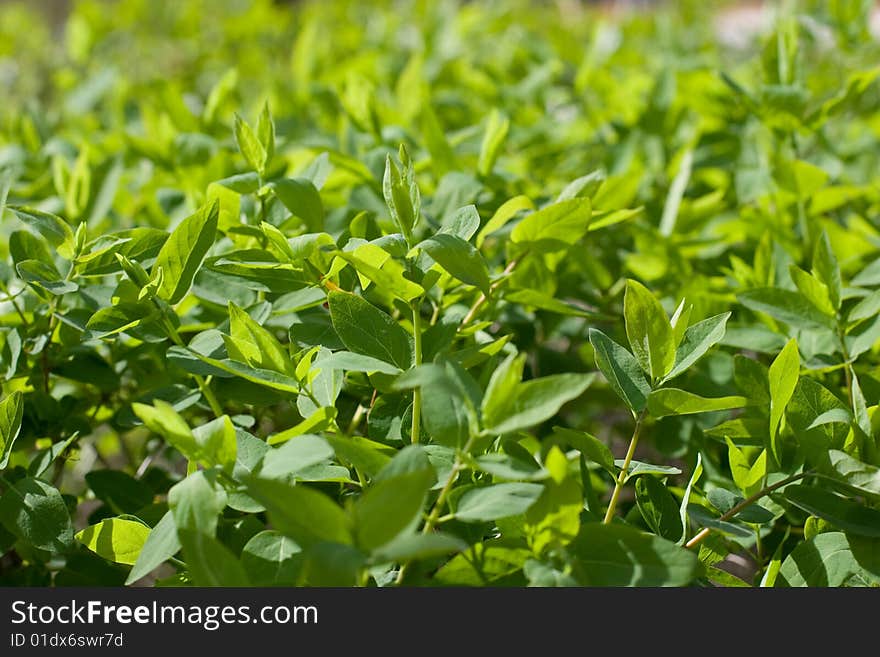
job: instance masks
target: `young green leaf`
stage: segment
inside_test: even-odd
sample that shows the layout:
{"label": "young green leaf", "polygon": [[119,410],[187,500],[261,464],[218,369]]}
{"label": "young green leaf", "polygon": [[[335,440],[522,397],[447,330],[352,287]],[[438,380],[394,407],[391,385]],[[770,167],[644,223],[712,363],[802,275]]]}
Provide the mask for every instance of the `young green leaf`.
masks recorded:
{"label": "young green leaf", "polygon": [[493,109],[489,116],[488,121],[481,145],[477,168],[480,175],[486,177],[491,173],[509,129],[510,119],[497,109]]}
{"label": "young green leaf", "polygon": [[266,149],[249,124],[239,115],[235,112],[234,117],[234,133],[237,146],[239,150],[251,168],[262,176],[265,172],[265,169],[268,158],[268,154]]}
{"label": "young green leaf", "polygon": [[829,240],[827,232],[823,230],[816,243],[812,266],[813,272],[826,287],[833,310],[840,310],[842,298],[842,280],[840,267]]}
{"label": "young green leaf", "polygon": [[282,346],[275,336],[257,322],[244,310],[238,307],[234,302],[230,301],[228,305],[230,329],[229,336],[223,335],[229,357],[259,369],[272,370],[290,376],[294,376],[294,367],[286,348]]}
{"label": "young green leaf", "polygon": [[768,375],[770,395],[770,424],[769,428],[770,442],[774,457],[779,461],[780,457],[780,448],[777,438],[779,426],[786,407],[793,394],[799,378],[800,358],[796,340],[792,339],[785,346],[770,366]]}
{"label": "young green leaf", "polygon": [[[725,337],[726,323],[730,316],[730,311],[709,318],[689,327],[685,331],[675,354],[675,361],[672,370],[664,377],[664,381],[668,381],[684,372],[699,359],[712,347],[718,343]],[[675,332],[679,326],[676,323]]]}
{"label": "young green leaf", "polygon": [[472,244],[455,235],[439,233],[432,237],[419,243],[418,247],[425,251],[449,273],[463,282],[478,287],[484,294],[489,295],[490,280],[487,266],[482,256]]}
{"label": "young green leaf", "polygon": [[75,237],[72,227],[63,219],[56,215],[33,208],[18,206],[8,206],[8,208],[25,223],[38,232],[55,248],[58,254],[68,260],[74,258]]}
{"label": "young green leaf", "polygon": [[204,206],[181,222],[163,245],[156,258],[151,272],[155,273],[160,267],[163,271],[164,279],[158,293],[159,297],[172,304],[179,302],[188,292],[205,256],[213,243],[217,226],[219,211],[219,205],[216,199],[213,203]]}
{"label": "young green leaf", "polygon": [[672,370],[676,355],[676,346],[670,321],[662,307],[653,294],[637,281],[627,279],[624,303],[624,311],[627,335],[633,354],[645,373],[653,380],[659,380]]}
{"label": "young green leaf", "polygon": [[136,563],[139,555],[150,533],[150,528],[140,522],[123,518],[107,518],[97,524],[89,526],[76,534],[76,539],[82,543],[89,549],[105,559],[119,563],[132,565]]}
{"label": "young green leaf", "polygon": [[323,203],[319,191],[311,181],[303,178],[287,178],[272,182],[271,187],[278,199],[293,215],[302,219],[308,231],[314,233],[324,230],[324,212]]}
{"label": "young green leaf", "polygon": [[6,397],[0,404],[0,470],[6,469],[12,449],[21,427],[24,405],[22,392],[16,391]]}
{"label": "young green leaf", "polygon": [[592,217],[591,200],[584,198],[575,198],[547,206],[527,216],[512,229],[511,241],[521,249],[536,253],[550,253],[566,249],[578,243],[584,237]]}

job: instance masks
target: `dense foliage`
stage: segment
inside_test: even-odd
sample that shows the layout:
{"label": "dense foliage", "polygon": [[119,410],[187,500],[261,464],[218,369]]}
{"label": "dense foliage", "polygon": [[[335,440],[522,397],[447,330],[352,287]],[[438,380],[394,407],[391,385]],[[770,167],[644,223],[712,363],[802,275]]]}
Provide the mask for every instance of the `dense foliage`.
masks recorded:
{"label": "dense foliage", "polygon": [[576,3],[165,2],[79,2],[60,23],[22,5],[0,7],[0,379],[0,583],[11,585],[536,585],[859,586],[880,584],[880,178],[880,48],[867,29],[871,1],[845,0],[790,5],[747,47],[718,44],[715,3],[692,2],[634,15],[593,12]]}

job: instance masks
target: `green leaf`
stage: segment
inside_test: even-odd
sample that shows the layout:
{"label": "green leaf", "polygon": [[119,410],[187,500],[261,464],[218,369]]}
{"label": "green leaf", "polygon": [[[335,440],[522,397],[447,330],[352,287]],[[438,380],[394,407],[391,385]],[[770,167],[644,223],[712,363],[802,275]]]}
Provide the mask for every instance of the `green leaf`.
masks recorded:
{"label": "green leaf", "polygon": [[331,319],[334,328],[345,345],[350,351],[377,359],[396,366],[402,370],[410,369],[413,355],[412,337],[394,320],[388,315],[357,295],[340,291],[331,291],[328,296]]}
{"label": "green leaf", "polygon": [[481,145],[477,167],[480,176],[485,177],[491,173],[507,134],[510,126],[510,119],[496,108],[491,111]]}
{"label": "green leaf", "polygon": [[168,504],[174,518],[176,528],[180,538],[180,530],[184,529],[210,536],[215,536],[218,522],[218,517],[226,505],[228,495],[203,471],[196,471],[172,487],[168,494]]}
{"label": "green leaf", "polygon": [[[706,498],[721,514],[725,514],[744,501],[744,498],[724,488],[714,488],[707,492]],[[775,517],[773,513],[756,503],[752,503],[740,510],[733,518],[744,522],[761,524],[771,522]]]}
{"label": "green leaf", "polygon": [[293,540],[274,530],[266,530],[258,533],[249,540],[242,550],[241,562],[253,586],[291,586],[296,584],[302,567],[303,560],[301,547]]}
{"label": "green leaf", "polygon": [[543,486],[535,483],[520,483],[504,483],[483,487],[474,488],[466,491],[460,497],[454,514],[457,519],[464,522],[490,522],[524,513],[538,498],[543,490]]}
{"label": "green leaf", "polygon": [[435,531],[429,534],[405,534],[382,546],[373,551],[372,559],[375,563],[392,562],[400,562],[446,555],[455,552],[460,552],[468,548],[467,544],[462,540],[450,535]]}
{"label": "green leaf", "polygon": [[471,204],[460,208],[444,217],[438,234],[449,234],[457,237],[466,242],[468,242],[479,229],[481,221],[479,213],[475,205]]}
{"label": "green leaf", "polygon": [[106,469],[101,470],[95,470],[85,475],[86,482],[96,497],[105,503],[117,514],[135,513],[153,501],[153,492],[145,483],[121,471]]}
{"label": "green leaf", "polygon": [[612,340],[599,330],[590,328],[589,333],[589,338],[595,352],[595,357],[597,366],[613,389],[627,404],[631,410],[637,413],[642,411],[645,407],[651,390],[638,362],[629,351]]}
{"label": "green leaf", "polygon": [[193,433],[186,422],[171,405],[161,399],[155,399],[152,406],[140,403],[133,403],[132,408],[136,416],[152,431],[161,436],[171,445],[177,449],[189,460],[198,461],[201,455],[201,451]]}
{"label": "green leaf", "polygon": [[132,565],[136,563],[139,555],[150,533],[150,528],[141,522],[120,518],[108,518],[77,533],[76,538],[88,548],[105,559],[119,563]]}
{"label": "green leaf", "polygon": [[511,241],[525,250],[536,253],[550,253],[566,249],[578,243],[584,237],[592,217],[591,201],[586,198],[575,198],[547,206],[529,215],[514,227],[511,233]]}
{"label": "green leaf", "polygon": [[792,339],[785,346],[774,360],[770,367],[768,376],[770,396],[770,424],[769,428],[770,444],[774,456],[778,463],[782,457],[777,437],[779,426],[785,410],[794,392],[799,378],[800,358],[796,340]]}
{"label": "green leaf", "polygon": [[821,465],[823,471],[849,486],[865,494],[876,496],[880,496],[880,469],[870,464],[861,461],[840,450],[833,449],[828,451]]}
{"label": "green leaf", "polygon": [[281,447],[268,450],[262,460],[258,473],[262,478],[273,479],[286,479],[314,465],[326,462],[333,458],[335,452],[328,442],[322,437],[314,435],[301,435],[285,442]]}
{"label": "green leaf", "polygon": [[475,242],[477,248],[481,248],[486,238],[491,234],[501,229],[519,212],[523,210],[534,210],[534,205],[528,197],[522,195],[511,198],[500,206],[492,217],[486,223],[477,235]]}
{"label": "green leaf", "polygon": [[126,580],[126,586],[133,583],[147,575],[160,565],[175,555],[181,548],[177,535],[177,530],[172,512],[168,511],[152,529],[143,544],[132,569]]}
{"label": "green leaf", "polygon": [[217,200],[204,206],[181,222],[170,235],[159,252],[151,271],[154,275],[161,267],[165,275],[158,293],[159,297],[172,304],[179,302],[188,292],[206,254],[213,244],[217,227],[219,212],[219,204]]}
{"label": "green leaf", "polygon": [[268,155],[267,151],[249,124],[240,116],[236,113],[234,116],[234,136],[239,150],[253,170],[262,175],[265,171]]}
{"label": "green leaf", "polygon": [[790,275],[798,290],[808,301],[825,315],[832,316],[835,314],[835,310],[831,302],[827,287],[815,277],[794,265],[789,266]]}
{"label": "green leaf", "polygon": [[730,396],[715,398],[705,398],[683,390],[672,388],[657,389],[649,394],[647,405],[652,417],[659,418],[672,415],[682,415],[733,409],[745,406],[749,402],[745,397],[737,396]]}
{"label": "green leaf", "polygon": [[305,548],[320,542],[331,542],[345,544],[352,544],[352,534],[349,517],[345,513],[333,500],[326,495],[305,485],[291,486],[281,481],[251,477],[245,479],[248,493],[266,507],[268,515],[273,527]]}
{"label": "green leaf", "polygon": [[0,523],[15,536],[34,548],[59,552],[65,551],[73,541],[73,529],[70,516],[60,492],[52,486],[38,479],[22,478],[7,488],[0,499]]}
{"label": "green leaf", "polygon": [[826,286],[833,310],[839,310],[841,306],[842,294],[842,280],[840,267],[837,259],[831,247],[827,232],[823,230],[820,237],[816,242],[812,265],[814,273],[822,283]]}
{"label": "green leaf", "polygon": [[302,219],[308,231],[314,233],[324,230],[324,210],[322,200],[319,191],[310,180],[303,178],[285,178],[272,183],[272,188],[278,199],[293,215]]}
{"label": "green leaf", "polygon": [[477,429],[477,409],[480,403],[479,392],[474,382],[462,368],[447,361],[434,364],[423,365],[408,372],[398,378],[394,385],[397,390],[418,387],[422,388],[422,419],[425,427],[434,442],[451,447],[461,447]]}
{"label": "green leaf", "polygon": [[776,586],[789,587],[840,587],[856,575],[875,583],[880,582],[880,540],[849,536],[841,532],[825,532],[797,545],[783,562],[778,575]]}
{"label": "green leaf", "polygon": [[198,447],[198,460],[208,467],[217,466],[228,469],[232,468],[236,462],[237,444],[235,429],[230,418],[225,414],[193,429],[192,433]]}
{"label": "green leaf", "polygon": [[824,313],[798,292],[777,288],[766,287],[755,289],[740,293],[737,297],[741,304],[754,311],[763,312],[780,321],[802,328],[834,328],[834,318]]}
{"label": "green leaf", "polygon": [[728,438],[728,456],[732,477],[738,488],[748,497],[755,493],[761,488],[763,480],[767,472],[767,450],[762,450],[754,462],[750,462],[744,453]]}
{"label": "green leaf", "polygon": [[587,459],[596,463],[614,475],[615,460],[611,451],[606,444],[587,432],[577,431],[563,427],[553,427],[554,437],[580,451]]}
{"label": "green leaf", "polygon": [[7,396],[0,404],[0,470],[6,469],[12,449],[21,427],[24,406],[22,392],[16,391]]}
{"label": "green leaf", "polygon": [[433,469],[429,466],[426,468],[386,478],[372,484],[353,506],[353,516],[356,540],[357,544],[366,551],[372,551],[392,541],[413,524],[420,517],[426,496],[436,479]]}
{"label": "green leaf", "polygon": [[16,264],[16,270],[21,278],[28,283],[54,295],[61,295],[79,290],[77,283],[63,279],[57,269],[37,260],[26,260]]}
{"label": "green leaf", "polygon": [[[646,475],[676,475],[681,474],[681,470],[676,467],[647,463],[636,460],[631,460],[624,483],[635,477]],[[615,459],[615,465],[619,468],[623,468],[624,459]]]}
{"label": "green leaf", "polygon": [[503,453],[492,453],[475,457],[471,463],[472,467],[500,479],[534,481],[545,479],[550,475],[546,470],[542,468],[533,460],[523,460]]}
{"label": "green leaf", "polygon": [[383,195],[390,212],[392,220],[406,239],[409,245],[413,245],[412,232],[420,217],[420,194],[415,178],[413,165],[405,148],[402,144],[399,152],[403,170],[399,169],[389,154],[386,158],[386,165],[383,180]]}
{"label": "green leaf", "polygon": [[378,372],[391,375],[401,374],[401,369],[391,364],[373,357],[348,351],[338,351],[329,355],[317,357],[312,365],[312,369],[343,370],[351,372]]}
{"label": "green leaf", "polygon": [[354,252],[338,251],[334,252],[337,257],[353,265],[361,277],[362,287],[366,288],[369,283],[364,277],[375,283],[382,290],[408,303],[425,294],[425,289],[405,276],[406,272],[401,263],[377,245],[368,243],[360,246]]}
{"label": "green leaf", "polygon": [[286,349],[273,334],[258,323],[245,311],[237,306],[234,302],[230,301],[228,305],[230,328],[230,336],[224,336],[228,354],[234,359],[256,368],[275,371],[293,377],[295,369]]}
{"label": "green leaf", "polygon": [[681,518],[679,505],[665,486],[654,477],[647,476],[638,478],[635,485],[636,493],[636,500],[639,511],[651,531],[667,540],[678,542],[683,533],[683,526]]}
{"label": "green leaf", "polygon": [[673,331],[669,319],[659,302],[649,290],[635,280],[627,280],[624,302],[624,312],[626,323],[626,333],[634,356],[645,373],[653,380],[659,380],[671,371],[676,357],[676,348]]}
{"label": "green leaf", "polygon": [[269,107],[268,101],[266,101],[260,114],[258,119],[257,130],[257,137],[266,154],[266,164],[267,166],[273,157],[275,146],[275,125]]}
{"label": "green leaf", "polygon": [[668,381],[684,372],[699,359],[712,347],[718,343],[725,337],[726,323],[730,316],[730,311],[709,318],[691,326],[686,329],[675,354],[675,361],[672,370],[664,377],[664,381]]}
{"label": "green leaf", "polygon": [[525,362],[527,354],[511,354],[495,368],[491,376],[481,403],[481,412],[483,423],[490,426],[502,422],[505,417],[507,407],[521,381]]}
{"label": "green leaf", "polygon": [[486,426],[486,432],[500,434],[509,433],[536,425],[554,416],[565,403],[579,397],[593,381],[593,375],[573,374],[574,373],[552,375],[518,384],[505,403],[497,410],[498,422]]}
{"label": "green leaf", "polygon": [[418,247],[424,250],[450,274],[464,283],[478,287],[484,294],[489,295],[490,280],[487,266],[480,252],[470,243],[455,235],[440,233],[419,243]]}
{"label": "green leaf", "polygon": [[102,308],[93,314],[86,323],[86,327],[90,332],[90,337],[94,339],[104,339],[134,329],[143,323],[159,316],[160,310],[153,304],[146,301],[138,302],[122,302],[108,307]]}
{"label": "green leaf", "polygon": [[251,585],[243,566],[227,547],[212,536],[190,529],[178,528],[178,533],[187,565],[187,569],[193,581],[197,586],[208,587],[245,587]]}
{"label": "green leaf", "polygon": [[788,501],[811,514],[819,517],[842,530],[856,535],[880,538],[880,511],[865,506],[829,491],[814,487],[799,485],[787,486],[784,493]]}
{"label": "green leaf", "polygon": [[702,454],[698,452],[696,462],[693,471],[683,495],[679,508],[679,515],[683,532],[680,538],[676,543],[681,546],[685,544],[685,540],[687,536],[687,526],[688,508],[692,492],[694,487],[700,479],[703,473]]}
{"label": "green leaf", "polygon": [[38,232],[54,247],[59,255],[68,260],[74,258],[75,236],[72,227],[63,219],[56,215],[29,207],[15,206],[7,206],[19,219]]}
{"label": "green leaf", "polygon": [[579,535],[569,546],[576,559],[575,574],[581,584],[587,586],[640,586],[659,587],[684,586],[702,574],[702,567],[696,554],[660,537],[644,533],[626,525],[589,523],[583,526]]}

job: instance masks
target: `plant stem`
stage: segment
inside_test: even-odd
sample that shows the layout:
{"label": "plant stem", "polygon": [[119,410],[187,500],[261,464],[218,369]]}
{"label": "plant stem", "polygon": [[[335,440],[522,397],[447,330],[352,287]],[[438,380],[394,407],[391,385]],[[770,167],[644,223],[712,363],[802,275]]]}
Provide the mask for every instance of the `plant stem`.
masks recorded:
{"label": "plant stem", "polygon": [[[464,327],[472,321],[480,309],[486,302],[489,299],[485,293],[481,293],[477,300],[470,309],[462,321],[460,327]],[[517,266],[527,254],[527,252],[518,257],[510,261],[503,272],[503,277],[490,286],[489,292],[492,293],[505,281],[507,276],[512,273]]]}
{"label": "plant stem", "polygon": [[844,363],[844,371],[847,396],[851,406],[855,411],[852,394],[852,375],[850,358],[845,340],[845,335],[843,327],[838,320],[837,332]]}
{"label": "plant stem", "polygon": [[[770,493],[782,487],[812,474],[812,471],[806,471],[788,477],[772,485],[766,487],[739,503],[723,514],[719,516],[718,521],[727,521],[734,517],[744,509]],[[710,533],[710,528],[705,527],[685,544],[685,547],[690,548],[695,546],[702,542]]]}
{"label": "plant stem", "polygon": [[[420,307],[420,300],[415,300],[412,305],[413,319],[414,347],[414,366],[417,367],[422,364],[422,333]],[[418,444],[420,440],[421,392],[421,387],[416,387],[413,392],[413,405],[412,416],[411,439],[412,444]]]}
{"label": "plant stem", "polygon": [[628,470],[636,449],[640,435],[643,422],[646,416],[646,410],[643,410],[638,416],[626,455],[616,482],[603,522],[603,524],[608,524],[612,521],[623,485],[626,480]]}

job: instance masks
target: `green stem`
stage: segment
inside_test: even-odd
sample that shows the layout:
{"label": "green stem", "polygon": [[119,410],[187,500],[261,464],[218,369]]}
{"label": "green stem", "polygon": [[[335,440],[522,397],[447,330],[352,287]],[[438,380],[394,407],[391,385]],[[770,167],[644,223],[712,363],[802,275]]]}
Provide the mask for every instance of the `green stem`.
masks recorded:
{"label": "green stem", "polygon": [[603,523],[608,524],[612,521],[619,499],[620,493],[626,480],[628,470],[636,449],[639,439],[644,419],[647,411],[643,410],[640,414],[637,419],[627,452],[615,485]]}
{"label": "green stem", "polygon": [[855,411],[854,401],[852,395],[852,373],[851,369],[850,356],[846,345],[844,328],[838,320],[837,332],[844,363],[844,370],[846,389],[850,405],[853,409]]}
{"label": "green stem", "polygon": [[[414,345],[414,366],[417,367],[422,364],[422,323],[420,309],[420,299],[412,303],[413,321]],[[413,403],[411,437],[411,443],[416,444],[420,443],[421,402],[421,387],[415,387],[413,394]]]}

